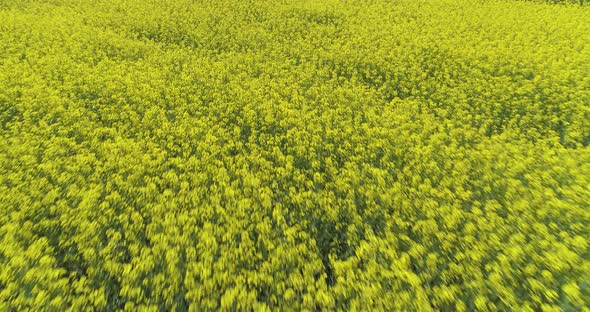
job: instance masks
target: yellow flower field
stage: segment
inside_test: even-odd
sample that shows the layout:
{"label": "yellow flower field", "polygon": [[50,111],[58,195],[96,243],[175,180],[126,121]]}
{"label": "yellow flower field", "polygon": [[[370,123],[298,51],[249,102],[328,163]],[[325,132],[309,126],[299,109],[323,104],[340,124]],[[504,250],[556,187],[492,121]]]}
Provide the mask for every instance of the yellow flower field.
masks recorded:
{"label": "yellow flower field", "polygon": [[580,1],[447,0],[0,0],[0,311],[486,311],[590,311],[590,6]]}

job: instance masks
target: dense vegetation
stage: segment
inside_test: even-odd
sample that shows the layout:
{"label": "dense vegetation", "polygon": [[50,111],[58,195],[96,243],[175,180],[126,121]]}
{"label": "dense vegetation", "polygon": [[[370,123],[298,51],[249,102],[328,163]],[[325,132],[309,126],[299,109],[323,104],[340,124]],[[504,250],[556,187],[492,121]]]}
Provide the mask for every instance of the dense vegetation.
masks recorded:
{"label": "dense vegetation", "polygon": [[374,310],[523,311],[586,310],[590,303],[590,6],[521,1],[423,0],[320,1],[206,0],[0,0],[0,310],[177,310]]}

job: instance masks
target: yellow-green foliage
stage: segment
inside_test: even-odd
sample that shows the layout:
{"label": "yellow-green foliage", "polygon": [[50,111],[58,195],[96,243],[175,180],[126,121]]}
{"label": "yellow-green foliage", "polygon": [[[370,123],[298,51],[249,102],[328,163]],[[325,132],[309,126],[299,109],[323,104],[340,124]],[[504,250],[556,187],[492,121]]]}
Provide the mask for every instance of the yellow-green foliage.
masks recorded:
{"label": "yellow-green foliage", "polygon": [[0,0],[0,310],[98,311],[316,310],[589,311],[590,293],[590,7],[516,1],[424,0],[281,0],[92,0]]}

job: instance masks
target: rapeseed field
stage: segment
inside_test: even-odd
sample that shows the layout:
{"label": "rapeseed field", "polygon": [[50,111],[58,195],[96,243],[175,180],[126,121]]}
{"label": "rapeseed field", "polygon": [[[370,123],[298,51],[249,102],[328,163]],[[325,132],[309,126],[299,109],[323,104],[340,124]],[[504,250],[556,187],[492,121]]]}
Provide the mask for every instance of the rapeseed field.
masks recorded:
{"label": "rapeseed field", "polygon": [[590,7],[579,1],[443,0],[0,0],[0,311],[590,311]]}

